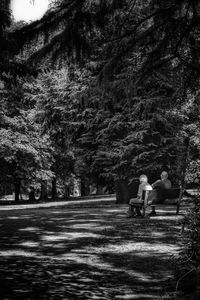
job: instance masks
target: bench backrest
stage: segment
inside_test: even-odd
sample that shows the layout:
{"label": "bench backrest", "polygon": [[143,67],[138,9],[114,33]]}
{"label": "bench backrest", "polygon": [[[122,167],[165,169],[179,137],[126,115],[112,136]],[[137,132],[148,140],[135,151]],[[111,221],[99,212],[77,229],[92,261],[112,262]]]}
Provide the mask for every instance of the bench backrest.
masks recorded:
{"label": "bench backrest", "polygon": [[155,190],[143,191],[142,198],[144,201],[146,194],[148,198],[148,200],[149,202],[154,201],[152,200],[158,199],[158,190],[154,189]]}
{"label": "bench backrest", "polygon": [[178,199],[180,195],[180,188],[174,188],[170,189],[164,189],[166,190],[156,189],[148,191],[143,191],[143,195],[142,198],[145,199],[146,192],[148,193],[148,197],[147,201],[149,202],[161,199]]}
{"label": "bench backrest", "polygon": [[174,199],[179,198],[180,194],[180,188],[174,188],[170,189],[162,190],[162,195],[165,197],[163,198],[170,199]]}

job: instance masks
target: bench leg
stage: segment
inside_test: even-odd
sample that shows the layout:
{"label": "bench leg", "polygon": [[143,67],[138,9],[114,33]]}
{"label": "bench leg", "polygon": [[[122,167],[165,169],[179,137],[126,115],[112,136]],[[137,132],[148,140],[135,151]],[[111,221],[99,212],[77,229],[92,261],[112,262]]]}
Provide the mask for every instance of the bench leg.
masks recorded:
{"label": "bench leg", "polygon": [[146,207],[144,206],[142,208],[143,214],[142,214],[144,218],[146,215]]}
{"label": "bench leg", "polygon": [[133,216],[134,214],[134,206],[129,204],[128,215]]}

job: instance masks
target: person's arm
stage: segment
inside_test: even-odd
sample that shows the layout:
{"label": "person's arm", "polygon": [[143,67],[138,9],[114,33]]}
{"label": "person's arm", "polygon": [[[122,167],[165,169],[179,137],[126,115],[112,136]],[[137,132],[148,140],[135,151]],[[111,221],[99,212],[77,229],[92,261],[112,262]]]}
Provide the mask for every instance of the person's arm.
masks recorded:
{"label": "person's arm", "polygon": [[156,180],[158,181],[155,181],[152,185],[153,188],[157,187],[159,185],[160,181],[161,180]]}

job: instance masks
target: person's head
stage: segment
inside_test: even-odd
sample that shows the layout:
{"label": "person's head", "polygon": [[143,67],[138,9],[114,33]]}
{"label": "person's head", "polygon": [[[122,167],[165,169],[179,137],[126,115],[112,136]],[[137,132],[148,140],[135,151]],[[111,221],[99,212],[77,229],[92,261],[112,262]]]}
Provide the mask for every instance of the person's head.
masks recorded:
{"label": "person's head", "polygon": [[147,183],[148,181],[148,180],[147,176],[143,174],[143,176],[142,174],[139,178],[140,183]]}
{"label": "person's head", "polygon": [[168,173],[165,171],[164,170],[161,174],[161,180],[164,180],[168,178]]}

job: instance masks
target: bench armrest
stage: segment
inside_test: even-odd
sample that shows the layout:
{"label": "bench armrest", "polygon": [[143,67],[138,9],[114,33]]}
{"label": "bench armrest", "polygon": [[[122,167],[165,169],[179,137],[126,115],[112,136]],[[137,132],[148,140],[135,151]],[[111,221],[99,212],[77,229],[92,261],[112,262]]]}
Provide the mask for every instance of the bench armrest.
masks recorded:
{"label": "bench armrest", "polygon": [[157,190],[146,190],[148,191],[144,191],[143,198],[144,202],[144,206],[147,206],[153,204],[154,200],[158,199],[157,198]]}
{"label": "bench armrest", "polygon": [[148,205],[149,192],[153,192],[151,190],[149,191],[144,191],[144,207],[147,207]]}

